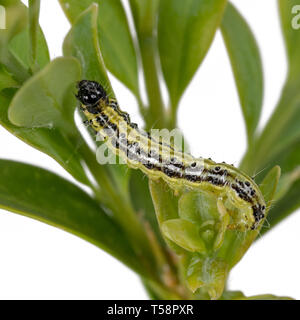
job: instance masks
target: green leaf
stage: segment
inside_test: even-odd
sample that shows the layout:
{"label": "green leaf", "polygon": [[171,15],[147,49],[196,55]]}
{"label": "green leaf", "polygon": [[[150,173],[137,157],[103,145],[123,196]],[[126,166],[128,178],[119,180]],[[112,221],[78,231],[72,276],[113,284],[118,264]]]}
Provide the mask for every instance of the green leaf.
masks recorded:
{"label": "green leaf", "polygon": [[[60,0],[60,3],[67,17],[72,24],[76,23],[76,20],[80,14],[94,3],[99,6],[99,12],[97,21],[99,33],[98,34],[101,50],[105,64],[112,74],[118,78],[122,82],[135,94],[138,95],[138,83],[137,59],[126,16],[124,9],[120,0],[83,0],[79,1],[75,0]],[[89,50],[88,46],[85,50]]]}
{"label": "green leaf", "polygon": [[3,89],[8,88],[15,88],[19,86],[17,82],[13,79],[12,75],[7,72],[4,67],[0,65],[0,93]]}
{"label": "green leaf", "polygon": [[157,181],[149,180],[149,185],[152,199],[157,217],[159,224],[161,224],[165,221],[172,219],[178,218],[178,207],[177,200],[173,193],[165,183],[161,180]]}
{"label": "green leaf", "polygon": [[[293,10],[294,6],[298,5],[297,1],[293,0],[290,1],[278,0],[282,28],[285,41],[288,61],[288,76],[279,102],[274,113],[265,128],[261,136],[258,140],[252,153],[245,158],[244,162],[250,169],[255,168],[259,171],[268,164],[279,164],[284,174],[283,178],[293,174],[299,165],[300,161],[299,143],[300,139],[300,128],[299,124],[300,118],[300,96],[299,92],[300,82],[300,64],[299,60],[300,50],[300,44],[299,31],[293,25],[293,21],[297,14]],[[295,179],[293,183],[289,183],[288,190],[284,191],[285,195],[276,204],[271,210],[268,218],[271,228],[299,207],[299,182]],[[266,233],[269,229],[262,229],[262,233]]]}
{"label": "green leaf", "polygon": [[99,206],[96,201],[78,187],[50,172],[33,166],[16,162],[4,160],[0,160],[0,207],[7,210],[36,219],[74,234],[86,240],[103,249],[136,271],[144,274],[133,251],[130,246],[127,239],[122,231],[114,221],[108,216],[104,212]]}
{"label": "green leaf", "polygon": [[260,185],[260,188],[265,200],[267,206],[267,210],[268,210],[274,197],[276,192],[277,186],[278,185],[281,173],[281,170],[279,166],[276,166],[270,170]]}
{"label": "green leaf", "polygon": [[300,208],[300,180],[296,180],[298,181],[292,185],[292,186],[283,198],[279,199],[276,203],[272,208],[268,216],[268,223],[267,228],[263,228],[261,231],[261,234],[265,234],[267,232],[272,228],[278,223],[294,212],[298,209]]}
{"label": "green leaf", "polygon": [[26,27],[27,19],[27,13],[26,8],[20,1],[16,0],[6,0],[1,3],[5,8],[6,20],[6,29],[0,30],[0,61],[6,68],[11,74],[13,74],[17,81],[21,83],[22,82],[29,78],[30,74],[20,63],[8,49],[8,46],[11,39],[20,32]]}
{"label": "green leaf", "polygon": [[176,108],[181,97],[185,89],[203,60],[211,44],[218,26],[221,22],[226,3],[226,0],[165,0],[160,2],[158,21],[158,41],[162,70],[169,91],[172,107]]}
{"label": "green leaf", "polygon": [[103,85],[104,87],[108,89],[108,94],[113,94],[113,90],[109,81],[105,67],[102,58],[98,41],[97,23],[98,7],[95,5],[91,5],[87,10],[82,13],[76,21],[65,39],[63,47],[64,55],[74,57],[79,60],[82,67],[82,78],[97,81]]}
{"label": "green leaf", "polygon": [[147,96],[147,108],[144,108],[141,100],[138,96],[140,110],[145,120],[146,128],[150,129],[154,127],[159,128],[163,128],[167,127],[166,116],[161,90],[160,81],[158,71],[159,66],[157,59],[157,38],[156,34],[157,26],[157,15],[159,0],[146,0],[142,1],[136,0],[130,0],[129,2],[136,30],[139,49],[143,74]]}
{"label": "green leaf", "polygon": [[254,149],[253,155],[250,161],[254,160],[251,167],[262,168],[271,161],[281,156],[282,153],[293,144],[300,140],[300,128],[299,124],[300,120],[300,93],[299,95],[300,78],[297,83],[287,82],[282,94],[282,96],[278,105],[270,120],[266,126]]}
{"label": "green leaf", "polygon": [[219,208],[218,199],[215,195],[208,192],[194,192],[190,191],[183,194],[178,201],[178,211],[180,218],[190,221],[199,227],[199,234],[205,243],[206,247],[210,250],[217,250],[222,244],[224,240],[224,236],[230,220],[230,217],[227,212]]}
{"label": "green leaf", "polygon": [[299,90],[300,84],[300,43],[299,30],[293,28],[292,23],[295,14],[292,13],[292,9],[295,5],[299,4],[297,0],[286,1],[284,0],[279,0],[279,8],[282,28],[285,41],[288,60],[288,72],[287,79],[278,104],[272,116],[268,122],[257,142],[248,161],[252,168],[262,168],[270,161],[285,152],[284,150],[289,147],[300,139],[300,94]]}
{"label": "green leaf", "polygon": [[281,20],[281,24],[285,41],[286,48],[288,59],[289,65],[289,69],[290,77],[299,79],[300,75],[300,62],[299,58],[300,50],[300,43],[299,30],[296,25],[299,23],[299,18],[297,19],[299,14],[299,10],[295,7],[300,5],[298,0],[291,0],[287,1],[283,0],[278,0],[279,11]]}
{"label": "green leaf", "polygon": [[[31,128],[38,127],[63,127],[74,122],[74,112],[76,105],[76,101],[72,90],[76,81],[80,79],[80,68],[78,62],[73,58],[58,58],[53,61],[41,71],[27,81],[20,90],[16,93],[10,106],[8,115],[11,122],[15,125]],[[72,97],[73,101],[70,103]]]}
{"label": "green leaf", "polygon": [[[30,77],[29,67],[31,62],[30,59],[30,48],[29,25],[28,9],[21,1],[15,0],[17,1],[1,1],[6,10],[6,29],[0,31],[0,61],[15,78],[20,84]],[[35,47],[36,65],[42,68],[50,61],[49,53],[46,41],[41,30],[36,21],[35,32]]]}
{"label": "green leaf", "polygon": [[261,58],[257,44],[253,34],[247,23],[233,5],[229,3],[226,8],[221,27],[222,33],[230,59],[237,87],[247,129],[248,141],[250,145],[254,137],[255,130],[259,121],[262,107],[263,93],[263,74]]}
{"label": "green leaf", "polygon": [[278,187],[276,192],[275,199],[276,201],[284,197],[288,192],[291,188],[293,184],[299,180],[300,180],[300,164],[297,168],[292,171],[281,176],[281,178],[279,181]]}
{"label": "green leaf", "polygon": [[[29,29],[27,26],[25,29],[12,38],[9,44],[9,50],[14,56],[20,62],[24,68],[29,68],[30,64],[30,48]],[[41,69],[47,65],[50,61],[48,46],[43,33],[40,27],[37,32],[36,55],[36,68]]]}
{"label": "green leaf", "polygon": [[21,31],[25,28],[27,21],[27,14],[26,7],[18,0],[2,0],[1,5],[5,7],[6,21],[6,28],[0,31],[0,55],[2,58],[3,53],[6,49],[5,47],[12,38]]}
{"label": "green leaf", "polygon": [[129,0],[130,5],[133,16],[136,29],[137,33],[141,36],[151,36],[154,32],[154,28],[156,19],[157,11],[160,0],[147,0],[143,1],[135,0]]}
{"label": "green leaf", "polygon": [[15,126],[9,121],[7,116],[9,103],[11,101],[6,97],[0,94],[0,124],[17,137],[26,143],[35,148],[48,155],[54,159],[76,179],[80,182],[88,185],[89,183],[81,163],[81,159],[78,154],[76,148],[77,146],[72,143],[63,133],[60,129],[54,128],[35,128],[33,129]]}
{"label": "green leaf", "polygon": [[[158,224],[161,230],[163,223],[171,219],[178,219],[178,200],[172,191],[165,182],[161,180],[156,181],[152,180],[149,180],[149,187],[153,203]],[[171,241],[162,233],[162,235],[167,244],[176,252],[179,254],[186,251],[174,243],[176,242]]]}
{"label": "green leaf", "polygon": [[[82,141],[77,138],[67,136],[64,129],[53,126],[35,127],[36,128],[20,127],[12,124],[8,118],[8,110],[14,93],[11,88],[0,94],[0,124],[13,134],[28,144],[45,153],[52,157],[59,163],[77,180],[85,184],[89,184],[87,177],[81,163],[81,158],[78,153],[78,149],[81,147]],[[34,89],[29,89],[34,93],[34,97],[29,97],[28,105],[24,103],[23,99],[19,100],[20,105],[19,106],[20,112],[24,113],[32,106],[31,104],[34,100],[35,93]],[[41,97],[41,104],[44,104],[44,97],[40,96],[40,93],[36,95]],[[34,111],[33,108],[30,109]],[[38,113],[38,108],[36,112]]]}
{"label": "green leaf", "polygon": [[205,253],[206,251],[205,243],[203,241],[200,237],[199,228],[193,223],[187,220],[181,219],[170,219],[162,223],[161,228],[163,235],[184,249],[190,252],[196,252]]}
{"label": "green leaf", "polygon": [[[280,179],[275,197],[276,203],[273,207],[271,204],[271,208],[268,217],[268,224],[266,223],[262,229],[260,233],[261,235],[266,233],[273,228],[273,226],[280,222],[286,217],[291,214],[300,207],[300,196],[299,179],[300,151],[300,140],[286,148],[281,154],[274,158],[269,162],[268,166],[273,166],[277,164],[281,167],[282,175]],[[259,175],[257,180],[260,181],[260,177],[264,175]]]}
{"label": "green leaf", "polygon": [[178,205],[179,215],[182,219],[185,219],[199,224],[200,225],[201,223],[213,220],[218,220],[220,215],[217,208],[217,200],[215,195],[207,192],[193,192],[191,191],[184,194],[180,197]]}

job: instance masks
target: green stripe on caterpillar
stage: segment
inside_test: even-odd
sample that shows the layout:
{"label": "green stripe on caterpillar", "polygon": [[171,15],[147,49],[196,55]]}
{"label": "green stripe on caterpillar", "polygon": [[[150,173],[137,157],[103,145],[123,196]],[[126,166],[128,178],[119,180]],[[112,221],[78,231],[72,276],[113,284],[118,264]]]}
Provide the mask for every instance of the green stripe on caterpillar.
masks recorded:
{"label": "green stripe on caterpillar", "polygon": [[233,166],[223,163],[216,163],[209,159],[195,158],[188,154],[176,151],[173,147],[155,139],[151,134],[139,129],[136,124],[131,122],[129,115],[125,112],[121,111],[116,100],[108,97],[107,93],[101,85],[94,81],[83,80],[78,83],[78,92],[76,96],[81,103],[81,108],[92,128],[104,137],[109,148],[127,162],[129,167],[142,170],[151,180],[162,178],[173,190],[178,191],[188,189],[211,192],[215,194],[232,217],[232,223],[227,227],[242,231],[253,230],[257,228],[260,222],[265,216],[266,204],[259,188],[251,178]]}

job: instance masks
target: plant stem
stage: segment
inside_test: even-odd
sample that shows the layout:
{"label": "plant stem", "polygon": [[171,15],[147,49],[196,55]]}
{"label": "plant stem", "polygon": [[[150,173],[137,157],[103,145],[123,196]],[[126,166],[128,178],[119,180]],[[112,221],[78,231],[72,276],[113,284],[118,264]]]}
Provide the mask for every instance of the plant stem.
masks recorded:
{"label": "plant stem", "polygon": [[155,34],[156,24],[156,20],[159,4],[159,0],[129,0],[137,34],[145,82],[149,106],[146,114],[144,117],[146,124],[146,128],[150,129],[154,126],[158,128],[164,128],[166,123],[164,105],[162,97],[158,73],[158,67],[156,59],[157,51],[157,40]]}
{"label": "plant stem", "polygon": [[143,119],[146,119],[147,115],[147,111],[148,113],[147,109],[144,104],[139,93],[138,93],[135,95],[137,100],[139,110],[141,115],[142,115]]}
{"label": "plant stem", "polygon": [[147,129],[149,129],[153,126],[160,128],[165,128],[165,119],[166,117],[161,92],[157,70],[157,66],[155,56],[155,39],[151,36],[140,36],[140,47],[143,67],[146,86],[147,93],[149,101],[149,107],[148,114],[146,119]]}
{"label": "plant stem", "polygon": [[176,128],[177,124],[177,112],[178,106],[169,106],[167,110],[167,123],[166,128],[170,130]]}

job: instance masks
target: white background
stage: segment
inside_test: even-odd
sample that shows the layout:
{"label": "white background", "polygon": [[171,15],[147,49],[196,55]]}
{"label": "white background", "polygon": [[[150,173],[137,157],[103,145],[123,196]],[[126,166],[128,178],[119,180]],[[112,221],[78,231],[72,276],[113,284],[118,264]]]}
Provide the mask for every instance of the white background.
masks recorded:
{"label": "white background", "polygon": [[[0,299],[147,299],[146,295],[138,277],[132,272],[112,257],[90,244],[65,232],[30,219],[0,210]],[[238,164],[245,150],[245,132],[237,95],[229,63],[220,34],[218,33],[210,50],[191,86],[184,95],[179,112],[179,124],[191,144],[193,155],[198,156],[211,157],[215,160]],[[298,211],[270,232],[262,240],[254,244],[244,258],[232,272],[230,279],[230,289],[242,290],[246,295],[269,293],[300,298],[300,281],[299,277],[300,261],[299,251],[300,235],[300,216]],[[262,53],[265,75],[265,95],[261,126],[265,123],[276,103],[285,77],[286,69],[285,54],[279,24],[276,1],[246,0],[242,1],[232,0],[249,22],[257,39]],[[73,179],[52,159],[23,143],[0,127],[0,158],[20,160],[47,168],[71,180]],[[49,45],[52,59],[61,55],[61,43],[70,26],[56,1],[42,0],[40,21]],[[131,113],[134,120],[142,125],[133,97],[117,80],[111,79],[122,107]]]}

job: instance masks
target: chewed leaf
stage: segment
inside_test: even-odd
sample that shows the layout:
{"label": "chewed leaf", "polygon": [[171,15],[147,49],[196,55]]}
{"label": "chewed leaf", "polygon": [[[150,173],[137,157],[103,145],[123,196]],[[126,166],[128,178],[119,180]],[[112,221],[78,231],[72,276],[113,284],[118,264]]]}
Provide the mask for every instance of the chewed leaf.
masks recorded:
{"label": "chewed leaf", "polygon": [[12,101],[8,113],[9,119],[14,125],[31,128],[34,127],[61,127],[73,124],[73,115],[76,105],[76,101],[72,90],[76,81],[80,80],[80,67],[76,59],[72,58],[58,58],[54,60],[38,73],[27,81],[21,89],[17,92]]}
{"label": "chewed leaf", "polygon": [[211,44],[216,31],[221,21],[227,0],[165,0],[160,2],[158,21],[158,41],[162,70],[170,95],[172,106],[176,108],[181,97],[188,84],[191,80],[199,66],[203,60]]}
{"label": "chewed leaf", "polygon": [[251,144],[257,124],[258,124],[262,106],[263,92],[263,75],[261,57],[253,34],[247,23],[233,5],[229,3],[226,8],[221,27],[222,34],[227,48],[236,82],[244,117],[246,124],[249,144]]}

